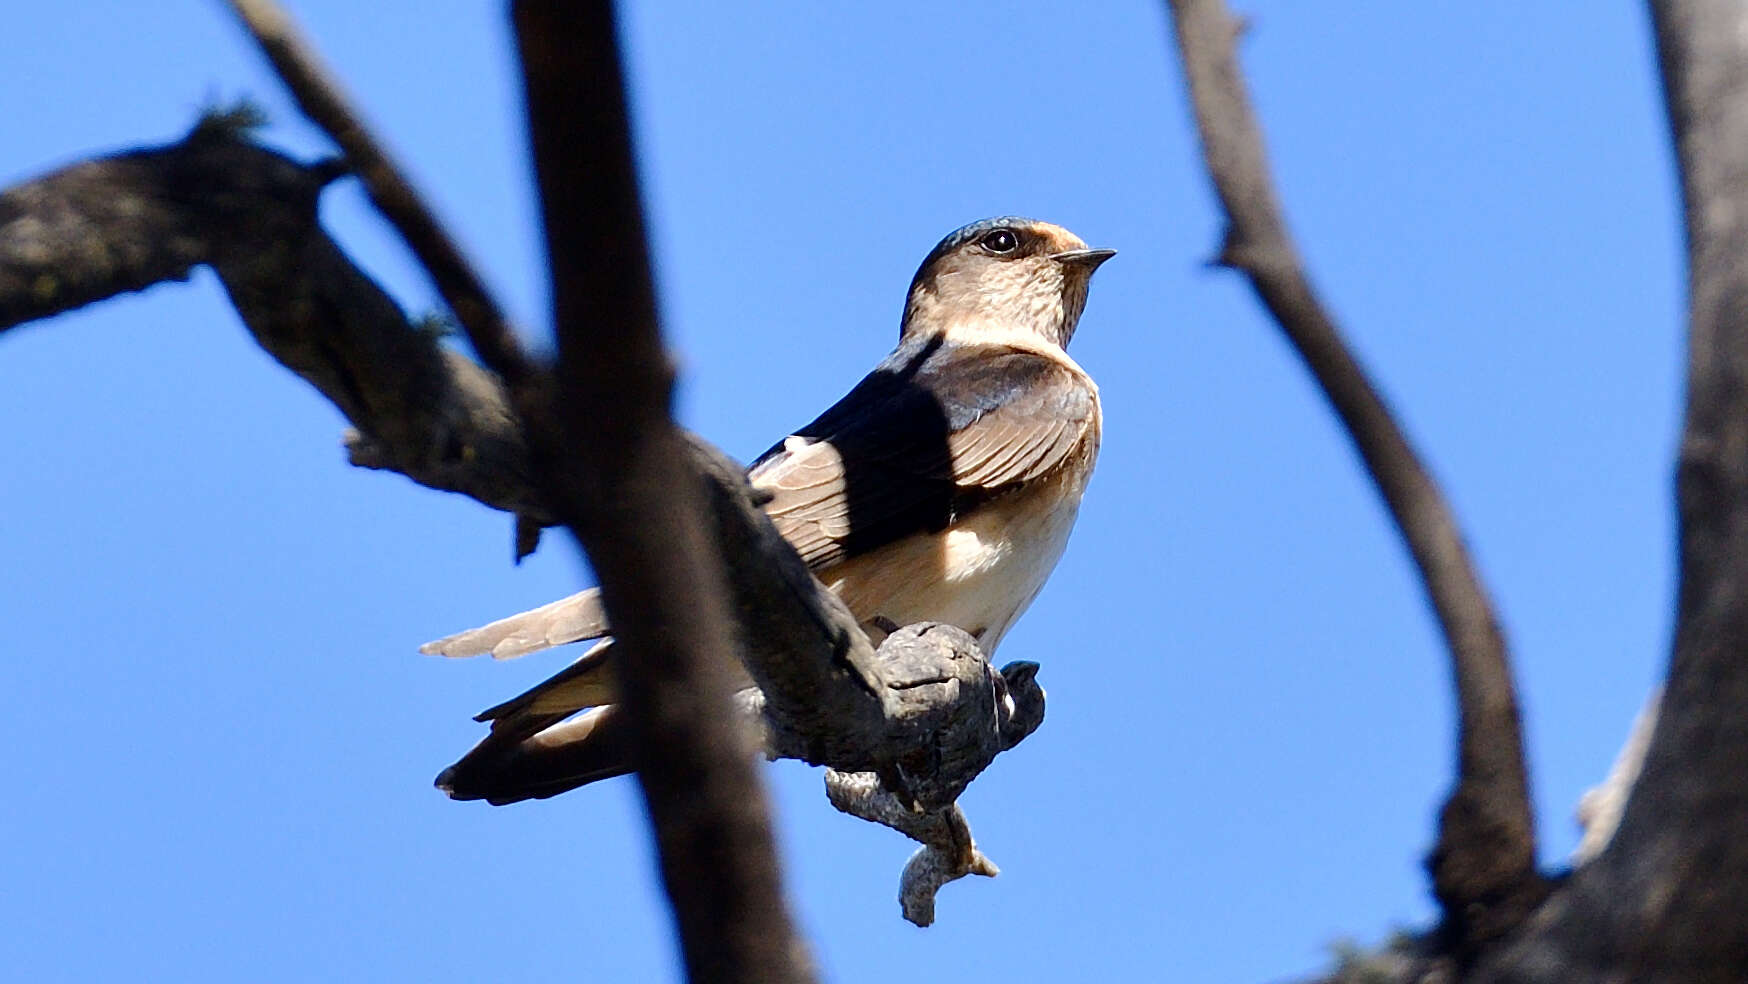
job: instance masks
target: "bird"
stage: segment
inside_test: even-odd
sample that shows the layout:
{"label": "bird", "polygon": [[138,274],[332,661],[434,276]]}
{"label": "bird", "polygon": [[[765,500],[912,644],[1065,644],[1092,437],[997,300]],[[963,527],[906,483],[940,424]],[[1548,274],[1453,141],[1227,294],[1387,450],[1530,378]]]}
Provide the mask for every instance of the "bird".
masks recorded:
{"label": "bird", "polygon": [[[758,457],[745,472],[772,523],[823,583],[837,593],[876,645],[898,627],[930,620],[968,631],[990,656],[1044,585],[1065,549],[1099,451],[1103,424],[1097,385],[1066,352],[1085,308],[1091,276],[1116,251],[1092,247],[1062,226],[1013,215],[975,221],[946,236],[928,253],[910,282],[895,349],[837,403]],[[610,628],[597,589],[593,589],[422,646],[429,655],[511,658],[576,641],[603,640],[566,668],[526,692],[478,714],[491,733],[436,779],[451,798],[501,804],[550,796],[631,770],[632,754],[616,712]]]}

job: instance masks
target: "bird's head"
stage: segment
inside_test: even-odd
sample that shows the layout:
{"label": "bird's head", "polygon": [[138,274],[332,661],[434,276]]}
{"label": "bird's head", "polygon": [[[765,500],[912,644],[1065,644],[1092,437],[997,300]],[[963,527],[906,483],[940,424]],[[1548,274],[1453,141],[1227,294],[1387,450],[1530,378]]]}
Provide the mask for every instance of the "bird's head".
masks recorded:
{"label": "bird's head", "polygon": [[1019,217],[999,217],[970,224],[945,237],[924,260],[911,284],[900,334],[904,335],[944,333],[957,342],[996,341],[1000,335],[1031,335],[1065,348],[1072,336],[1086,302],[1090,278],[1097,267],[1116,253],[1109,249],[1089,249],[1080,238],[1058,225]]}

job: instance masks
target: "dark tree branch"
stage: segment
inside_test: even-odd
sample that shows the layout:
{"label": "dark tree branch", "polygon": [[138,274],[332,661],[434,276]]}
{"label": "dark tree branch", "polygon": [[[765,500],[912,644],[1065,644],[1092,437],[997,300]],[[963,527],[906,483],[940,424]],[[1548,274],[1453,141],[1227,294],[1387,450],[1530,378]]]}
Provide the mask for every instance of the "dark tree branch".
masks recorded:
{"label": "dark tree branch", "polygon": [[495,376],[440,345],[436,335],[412,325],[392,299],[350,261],[316,221],[316,197],[339,172],[332,162],[303,165],[246,141],[239,128],[209,116],[183,142],[84,162],[0,193],[0,329],[49,316],[160,280],[185,279],[195,264],[211,264],[248,327],[262,347],[332,400],[358,430],[348,441],[355,464],[396,470],[427,486],[465,494],[495,508],[542,517],[520,426]]}
{"label": "dark tree branch", "polygon": [[1666,105],[1681,178],[1689,268],[1688,401],[1677,474],[1680,562],[1676,628],[1668,678],[1642,767],[1613,838],[1594,861],[1583,866],[1537,916],[1532,931],[1494,961],[1480,979],[1506,981],[1722,982],[1748,980],[1748,737],[1748,504],[1748,42],[1741,3],[1732,0],[1654,0],[1650,4]]}
{"label": "dark tree branch", "polygon": [[661,343],[612,6],[604,0],[581,4],[531,0],[513,5],[551,273],[558,352],[558,440],[538,447],[567,503],[561,513],[592,559],[618,642],[630,653],[617,672],[622,703],[689,974],[694,981],[809,981],[813,976],[809,957],[787,911],[765,797],[751,755],[752,742],[731,707],[733,643],[723,565],[711,542],[701,489],[685,439],[670,417],[673,370]]}
{"label": "dark tree branch", "polygon": [[[141,151],[79,164],[0,193],[0,331],[127,291],[141,290],[160,281],[188,279],[193,268],[213,256],[210,226],[222,223],[225,208],[257,198],[312,205],[321,186],[312,173],[278,157],[231,140],[217,128],[199,127],[181,147],[163,151]],[[238,156],[256,158],[235,169],[225,166]]]}
{"label": "dark tree branch", "polygon": [[1297,350],[1345,426],[1408,545],[1451,652],[1459,718],[1458,782],[1441,810],[1440,834],[1428,863],[1453,942],[1464,959],[1519,924],[1544,896],[1546,886],[1536,871],[1534,832],[1518,709],[1504,639],[1451,512],[1439,490],[1313,290],[1285,226],[1268,171],[1262,135],[1238,67],[1235,46],[1241,27],[1220,0],[1169,0],[1208,170],[1228,221],[1217,263],[1242,271]]}

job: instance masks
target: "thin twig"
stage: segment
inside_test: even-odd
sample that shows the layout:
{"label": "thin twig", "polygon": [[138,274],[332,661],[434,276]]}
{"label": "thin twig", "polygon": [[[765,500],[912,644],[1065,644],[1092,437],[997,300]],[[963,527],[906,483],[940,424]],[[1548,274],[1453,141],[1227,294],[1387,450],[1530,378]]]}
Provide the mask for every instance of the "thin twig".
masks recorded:
{"label": "thin twig", "polygon": [[510,326],[483,281],[408,178],[368,129],[316,52],[303,39],[286,11],[273,0],[226,0],[263,51],[305,115],[337,143],[377,207],[408,244],[467,333],[481,359],[514,387],[531,377],[534,366],[521,349]]}
{"label": "thin twig", "polygon": [[850,815],[897,829],[923,846],[915,852],[901,873],[899,894],[902,916],[919,927],[931,926],[935,917],[935,898],[942,886],[971,874],[994,878],[1001,870],[978,849],[963,811],[955,802],[937,810],[918,811],[902,803],[872,772],[846,773],[828,769],[825,780],[828,798],[834,807]]}
{"label": "thin twig", "polygon": [[1517,925],[1546,891],[1535,869],[1534,832],[1518,710],[1504,638],[1446,500],[1315,294],[1286,229],[1268,171],[1262,135],[1238,67],[1235,48],[1241,27],[1220,0],[1169,0],[1207,166],[1228,222],[1217,263],[1242,271],[1314,375],[1345,426],[1408,545],[1451,652],[1459,718],[1458,780],[1441,813],[1440,838],[1428,863],[1458,950],[1469,951]]}

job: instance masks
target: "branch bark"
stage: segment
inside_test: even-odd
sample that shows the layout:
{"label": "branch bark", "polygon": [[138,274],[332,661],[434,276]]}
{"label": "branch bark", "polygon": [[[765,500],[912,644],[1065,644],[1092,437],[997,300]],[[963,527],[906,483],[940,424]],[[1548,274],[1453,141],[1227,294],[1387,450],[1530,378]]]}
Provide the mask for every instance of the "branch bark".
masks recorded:
{"label": "branch bark", "polygon": [[1441,810],[1439,836],[1428,862],[1450,938],[1463,962],[1516,927],[1546,895],[1546,885],[1535,869],[1534,830],[1518,708],[1503,635],[1445,498],[1316,295],[1288,233],[1269,175],[1262,135],[1237,64],[1236,45],[1242,27],[1220,0],[1169,0],[1207,168],[1228,222],[1216,263],[1242,272],[1296,349],[1342,421],[1407,544],[1450,649],[1458,709],[1457,783]]}
{"label": "branch bark", "polygon": [[544,517],[520,425],[496,376],[441,345],[437,334],[410,323],[398,305],[348,258],[317,222],[316,203],[321,190],[343,171],[334,160],[303,164],[251,143],[237,112],[209,115],[178,143],[83,162],[0,193],[0,331],[159,281],[185,279],[196,264],[211,264],[256,342],[335,404],[355,426],[347,441],[353,464],[397,471],[430,488],[459,492],[495,508]]}
{"label": "branch bark", "polygon": [[[701,488],[683,436],[670,417],[674,373],[660,338],[612,8],[605,0],[581,4],[527,0],[513,5],[552,283],[558,351],[556,405],[550,418],[533,393],[512,385],[520,413],[537,433],[534,445],[560,515],[590,555],[618,641],[628,653],[618,673],[622,705],[689,976],[693,981],[812,981],[811,961],[788,913],[770,821],[749,738],[731,706],[733,645],[723,566],[709,535]],[[483,359],[514,381],[519,353],[508,334],[473,336]]]}
{"label": "branch bark", "polygon": [[1526,935],[1492,962],[1477,979],[1491,981],[1740,981],[1748,977],[1748,803],[1748,659],[1748,452],[1748,16],[1731,0],[1654,0],[1649,5],[1682,189],[1689,268],[1688,400],[1677,473],[1680,562],[1676,628],[1669,673],[1641,770],[1610,843],[1544,906]]}

